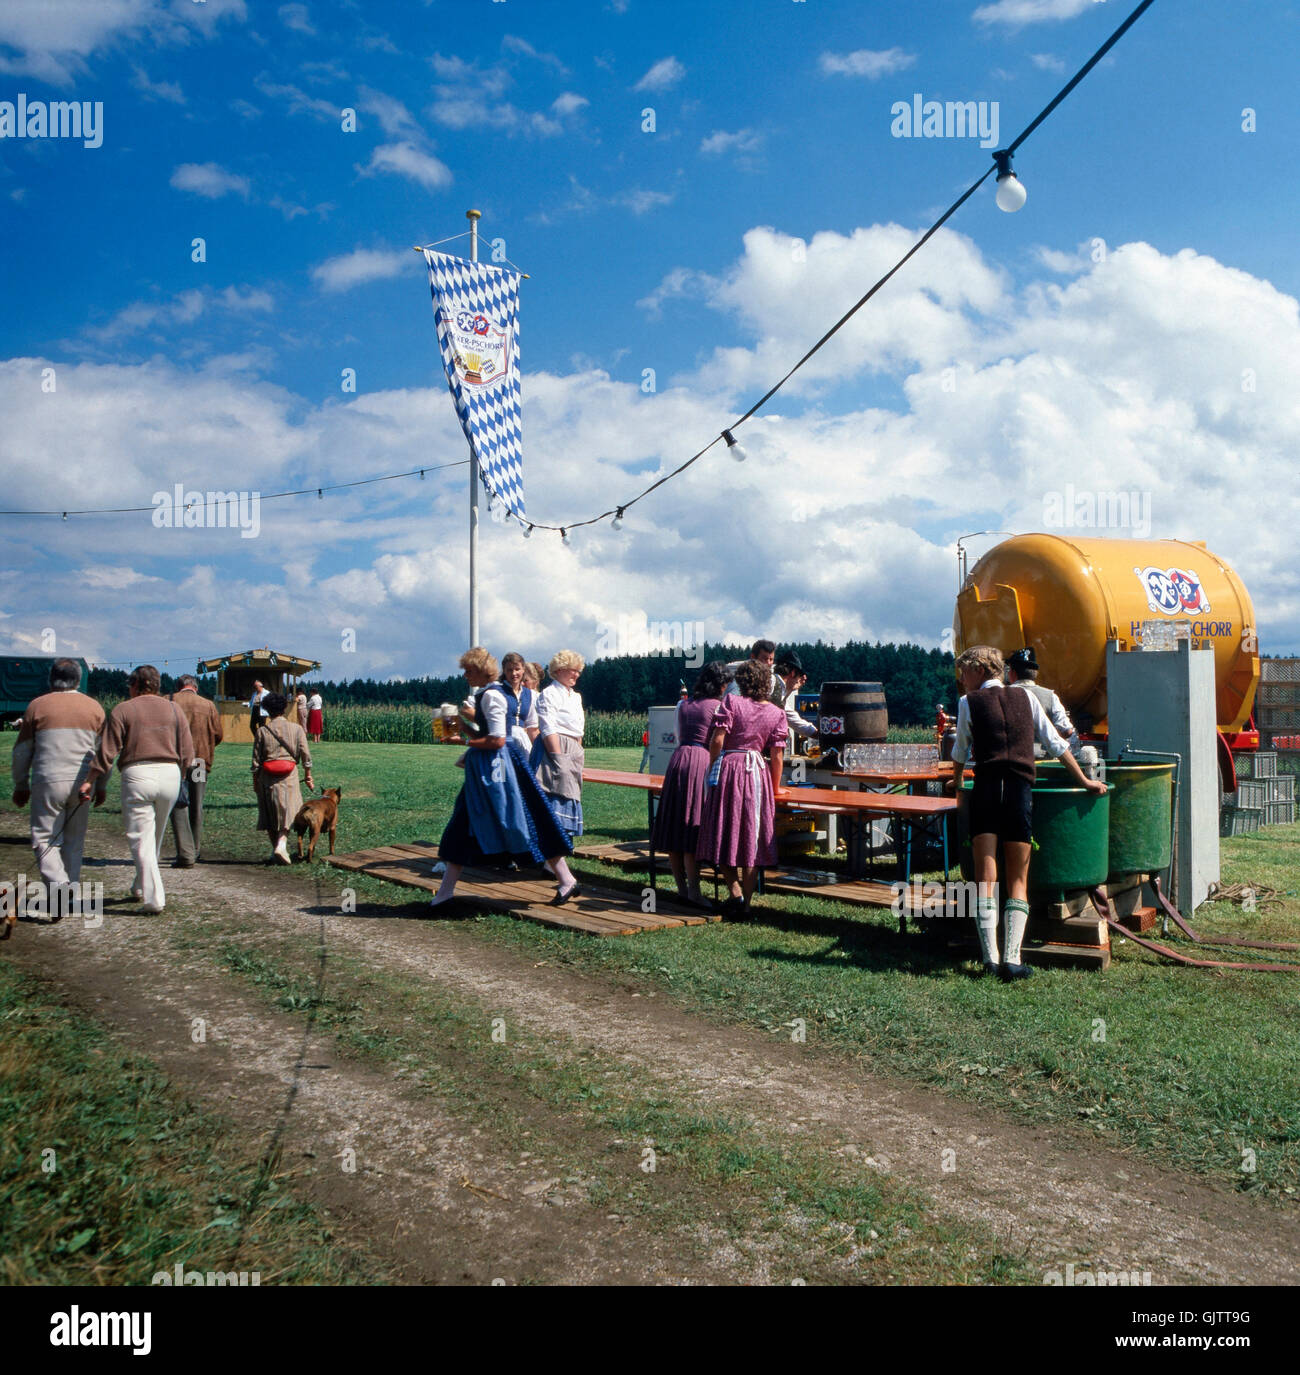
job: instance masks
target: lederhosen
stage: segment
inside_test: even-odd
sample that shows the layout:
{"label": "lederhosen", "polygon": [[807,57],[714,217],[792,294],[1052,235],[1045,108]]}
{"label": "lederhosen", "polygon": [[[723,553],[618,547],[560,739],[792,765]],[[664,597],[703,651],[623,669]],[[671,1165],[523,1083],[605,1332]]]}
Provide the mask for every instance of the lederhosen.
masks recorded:
{"label": "lederhosen", "polygon": [[1011,688],[982,688],[966,695],[972,741],[974,777],[969,816],[970,835],[996,834],[1002,841],[1029,843],[1032,837],[1032,785],[1035,775],[1034,752],[1035,733],[1032,709],[1027,695]]}

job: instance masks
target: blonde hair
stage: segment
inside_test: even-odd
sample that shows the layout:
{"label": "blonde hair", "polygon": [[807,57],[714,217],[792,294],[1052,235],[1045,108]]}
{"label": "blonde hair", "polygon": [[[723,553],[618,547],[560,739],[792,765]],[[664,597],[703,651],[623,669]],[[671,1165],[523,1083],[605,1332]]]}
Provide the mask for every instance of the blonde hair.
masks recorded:
{"label": "blonde hair", "polygon": [[1002,678],[1005,667],[1003,657],[998,649],[985,645],[977,645],[964,650],[955,660],[954,668],[959,677],[967,671],[979,670],[985,678]]}
{"label": "blonde hair", "polygon": [[553,675],[556,669],[576,669],[580,671],[585,668],[585,661],[581,655],[572,650],[560,650],[553,655],[548,665],[548,671]]}
{"label": "blonde hair", "polygon": [[458,661],[458,666],[463,670],[474,670],[486,672],[493,681],[499,676],[500,668],[497,660],[485,649],[481,647],[474,647],[464,653]]}
{"label": "blonde hair", "polygon": [[540,688],[544,670],[541,664],[534,661],[525,661],[525,684],[534,688]]}

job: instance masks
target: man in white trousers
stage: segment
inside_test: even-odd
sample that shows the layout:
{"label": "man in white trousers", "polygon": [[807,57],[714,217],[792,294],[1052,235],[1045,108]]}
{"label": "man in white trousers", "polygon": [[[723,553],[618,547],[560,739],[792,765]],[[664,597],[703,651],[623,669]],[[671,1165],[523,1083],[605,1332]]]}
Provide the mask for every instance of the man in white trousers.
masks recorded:
{"label": "man in white trousers", "polygon": [[110,713],[87,779],[79,790],[84,801],[94,792],[96,806],[104,799],[103,782],[116,760],[121,773],[121,796],[125,830],[135,864],[135,876],[131,893],[150,912],[163,912],[165,896],[158,860],[168,818],[176,802],[183,770],[188,771],[197,760],[187,717],[172,702],[159,696],[160,674],[152,664],[136,667],[129,678],[129,698]]}
{"label": "man in white trousers", "polygon": [[96,700],[80,692],[81,667],[74,659],[60,658],[51,667],[49,679],[50,692],[34,699],[26,708],[12,755],[13,803],[20,807],[31,802],[30,822],[31,842],[46,890],[50,916],[56,920],[67,912],[69,896],[79,881],[89,809],[78,793],[87,775],[105,723],[105,714]]}

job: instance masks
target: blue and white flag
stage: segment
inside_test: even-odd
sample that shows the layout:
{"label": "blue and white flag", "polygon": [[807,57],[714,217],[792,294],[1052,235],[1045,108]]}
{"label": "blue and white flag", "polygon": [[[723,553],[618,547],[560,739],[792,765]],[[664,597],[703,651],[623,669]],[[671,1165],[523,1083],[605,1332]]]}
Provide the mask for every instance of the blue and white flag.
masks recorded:
{"label": "blue and white flag", "polygon": [[522,465],[521,402],[518,344],[518,274],[496,266],[482,264],[425,249],[442,360],[463,429],[478,458],[484,487],[518,518],[525,518]]}

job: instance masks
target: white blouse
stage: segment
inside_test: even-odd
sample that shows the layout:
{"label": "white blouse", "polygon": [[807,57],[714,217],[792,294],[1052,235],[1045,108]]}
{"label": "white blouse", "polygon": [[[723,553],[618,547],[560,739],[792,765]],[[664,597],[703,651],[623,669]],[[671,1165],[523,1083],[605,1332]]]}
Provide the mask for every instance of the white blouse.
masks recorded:
{"label": "white blouse", "polygon": [[581,740],[585,727],[585,717],[580,693],[557,682],[551,682],[537,697],[537,709],[538,727],[543,737],[553,734],[569,735]]}

